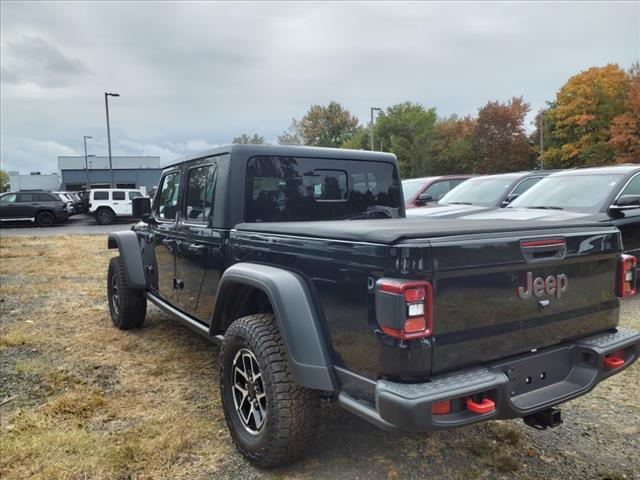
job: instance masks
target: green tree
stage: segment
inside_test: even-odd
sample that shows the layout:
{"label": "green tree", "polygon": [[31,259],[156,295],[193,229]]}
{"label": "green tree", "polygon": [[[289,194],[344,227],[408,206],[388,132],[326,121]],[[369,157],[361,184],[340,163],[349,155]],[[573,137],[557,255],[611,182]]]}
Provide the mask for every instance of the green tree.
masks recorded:
{"label": "green tree", "polygon": [[353,136],[342,144],[342,148],[348,149],[361,150],[370,150],[370,129],[365,127],[359,127]]}
{"label": "green tree", "polygon": [[336,102],[332,101],[326,106],[312,105],[308,111],[299,123],[299,130],[305,145],[338,148],[354,136],[358,129],[358,119]]}
{"label": "green tree", "polygon": [[2,193],[10,190],[10,180],[9,176],[7,172],[3,170],[0,170],[0,193]]}
{"label": "green tree", "polygon": [[303,137],[299,121],[294,118],[291,123],[288,129],[278,136],[278,144],[283,145],[304,145]]}
{"label": "green tree", "polygon": [[472,117],[468,116],[461,119],[453,114],[451,117],[440,120],[435,124],[432,137],[426,148],[425,153],[426,162],[424,174],[429,175],[437,175],[459,173],[464,173],[472,171],[474,163],[474,156],[472,139],[476,121]]}
{"label": "green tree", "polygon": [[530,153],[531,148],[524,127],[524,120],[530,109],[529,103],[524,102],[523,97],[514,97],[505,104],[498,102],[489,102],[479,110],[473,134],[474,168],[474,173],[490,173],[514,171],[529,169]]}
{"label": "green tree", "polygon": [[610,143],[612,136],[611,128],[614,118],[624,113],[627,94],[631,81],[629,75],[616,64],[609,64],[604,67],[592,67],[572,77],[561,87],[556,96],[554,104],[545,116],[545,121],[549,120],[553,127],[550,132],[550,145],[544,153],[545,165],[563,168],[582,165],[592,165],[612,163],[615,161],[615,146]]}
{"label": "green tree", "polygon": [[263,137],[256,134],[250,136],[244,133],[238,137],[234,137],[232,141],[233,144],[245,145],[248,144],[261,145],[267,143]]}
{"label": "green tree", "polygon": [[398,160],[402,178],[412,178],[423,174],[427,169],[427,160],[425,153],[433,132],[437,117],[434,108],[426,109],[419,103],[405,102],[389,107],[377,117],[374,129],[374,138],[377,146],[382,141],[382,149],[395,154]]}

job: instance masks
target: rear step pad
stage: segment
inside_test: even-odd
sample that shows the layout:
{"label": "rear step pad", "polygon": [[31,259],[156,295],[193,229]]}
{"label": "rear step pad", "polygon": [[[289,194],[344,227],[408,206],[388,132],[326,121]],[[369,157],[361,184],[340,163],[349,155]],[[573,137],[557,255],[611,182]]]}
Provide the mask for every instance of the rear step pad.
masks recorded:
{"label": "rear step pad", "polygon": [[598,353],[602,353],[623,348],[629,345],[637,342],[640,337],[638,332],[628,329],[618,327],[616,332],[607,332],[575,340],[573,343],[580,346],[587,347],[597,351]]}

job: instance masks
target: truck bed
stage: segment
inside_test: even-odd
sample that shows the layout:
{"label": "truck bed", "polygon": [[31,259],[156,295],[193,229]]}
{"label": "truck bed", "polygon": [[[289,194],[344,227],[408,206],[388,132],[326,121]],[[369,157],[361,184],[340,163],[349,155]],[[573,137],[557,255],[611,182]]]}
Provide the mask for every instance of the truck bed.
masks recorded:
{"label": "truck bed", "polygon": [[348,241],[384,244],[393,244],[403,240],[433,238],[460,235],[503,233],[522,231],[541,231],[553,229],[576,230],[597,227],[608,227],[606,223],[579,219],[558,221],[536,220],[497,219],[493,220],[465,220],[428,218],[398,218],[390,219],[339,221],[298,222],[242,223],[235,226],[237,230],[296,236],[334,239]]}

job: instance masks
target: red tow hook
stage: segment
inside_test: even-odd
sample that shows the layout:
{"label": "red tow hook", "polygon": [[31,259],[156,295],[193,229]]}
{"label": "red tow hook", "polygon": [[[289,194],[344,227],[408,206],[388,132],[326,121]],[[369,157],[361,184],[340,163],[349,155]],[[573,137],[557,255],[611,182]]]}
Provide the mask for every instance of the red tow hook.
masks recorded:
{"label": "red tow hook", "polygon": [[470,397],[466,399],[466,405],[467,409],[477,414],[484,414],[489,413],[495,410],[495,403],[491,400],[487,398],[483,399],[481,403],[474,402]]}
{"label": "red tow hook", "polygon": [[614,369],[623,366],[625,362],[624,359],[614,355],[610,356],[605,356],[604,360],[604,364],[606,367]]}

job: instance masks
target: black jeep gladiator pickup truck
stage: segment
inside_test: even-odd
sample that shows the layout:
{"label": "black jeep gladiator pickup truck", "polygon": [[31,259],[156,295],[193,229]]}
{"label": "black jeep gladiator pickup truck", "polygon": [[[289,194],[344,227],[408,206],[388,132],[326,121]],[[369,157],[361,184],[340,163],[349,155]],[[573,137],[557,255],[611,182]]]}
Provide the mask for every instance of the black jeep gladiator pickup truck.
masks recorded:
{"label": "black jeep gladiator pickup truck", "polygon": [[382,428],[421,431],[457,427],[491,419],[521,418],[538,429],[560,424],[560,411],[552,407],[591,391],[597,383],[631,365],[640,353],[640,334],[618,327],[619,297],[633,294],[635,287],[635,258],[622,255],[620,232],[611,225],[580,219],[474,221],[407,219],[395,157],[391,154],[301,147],[232,146],[182,160],[165,168],[152,206],[147,198],[133,199],[134,215],[142,220],[130,230],[109,234],[108,247],[120,251],[108,267],[108,300],[113,323],[122,330],[142,326],[148,300],[199,333],[220,344],[219,379],[224,412],[234,443],[251,462],[263,467],[281,464],[299,455],[316,434],[321,398],[332,398],[348,410]]}

